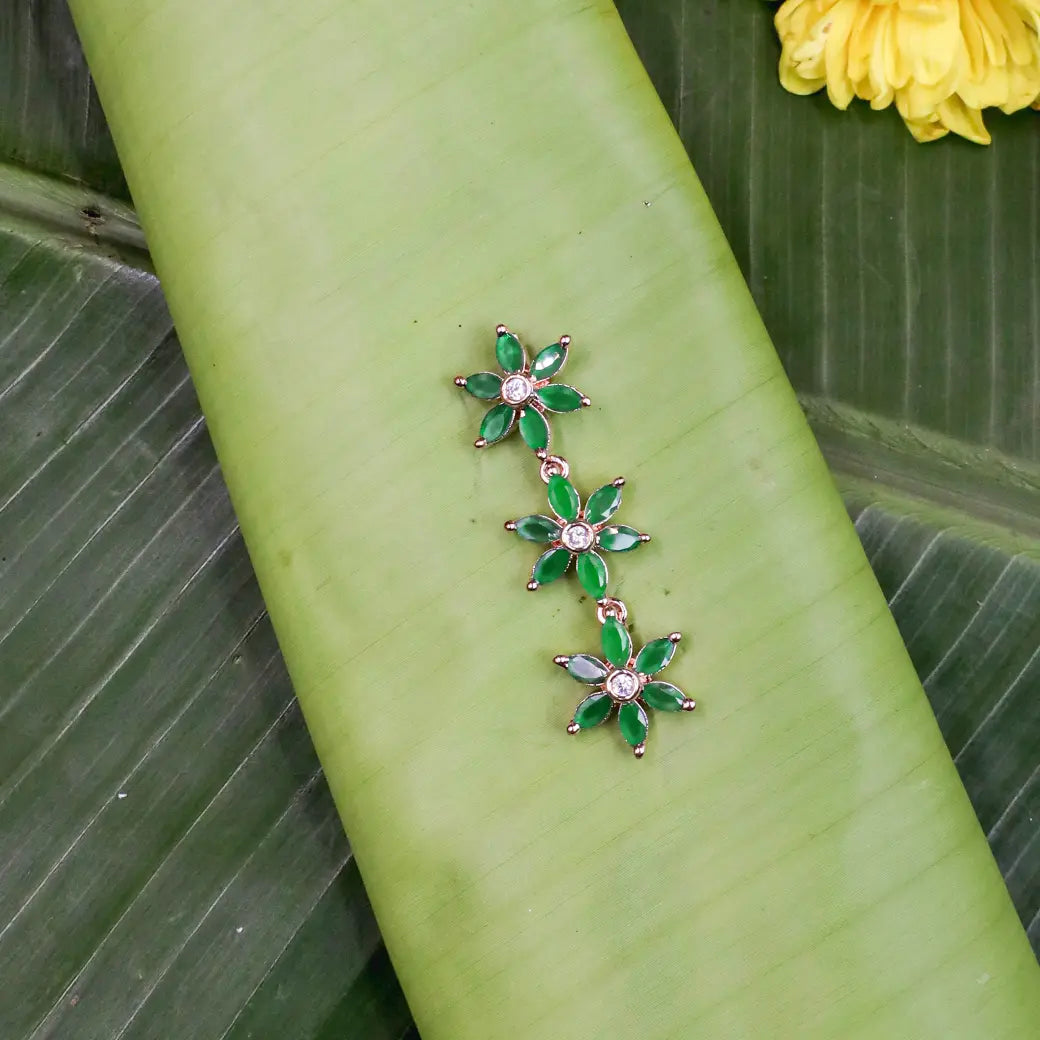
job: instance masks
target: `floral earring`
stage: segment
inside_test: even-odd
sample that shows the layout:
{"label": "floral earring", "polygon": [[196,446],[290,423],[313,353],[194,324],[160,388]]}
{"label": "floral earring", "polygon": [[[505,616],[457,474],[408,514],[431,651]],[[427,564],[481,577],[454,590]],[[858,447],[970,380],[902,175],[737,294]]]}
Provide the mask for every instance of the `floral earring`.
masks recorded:
{"label": "floral earring", "polygon": [[558,655],[553,660],[579,682],[594,688],[578,705],[566,730],[573,735],[606,722],[616,708],[620,734],[638,759],[644,755],[651,711],[676,712],[693,710],[696,703],[675,686],[655,678],[670,662],[681,637],[678,632],[649,641],[637,653],[628,626],[628,609],[622,601],[607,595],[608,569],[602,554],[627,553],[650,541],[650,535],[612,521],[621,504],[624,479],[620,477],[592,492],[583,506],[581,496],[570,479],[570,465],[563,456],[548,453],[551,436],[549,414],[576,411],[592,402],[572,386],[552,382],[567,360],[571,340],[567,335],[538,352],[531,364],[520,341],[504,324],[496,327],[496,355],[502,374],[486,371],[455,379],[455,384],[479,399],[495,402],[483,418],[475,447],[483,448],[501,441],[516,427],[540,464],[539,474],[546,487],[551,515],[531,514],[506,522],[505,528],[525,540],[547,546],[535,562],[527,586],[531,592],[564,576],[574,560],[578,580],[584,591],[596,601],[603,659],[590,654]]}
{"label": "floral earring", "polygon": [[527,353],[517,337],[502,324],[496,327],[496,357],[503,374],[486,371],[478,372],[468,377],[456,377],[455,384],[479,399],[501,402],[492,406],[482,420],[475,447],[482,448],[502,441],[517,425],[524,441],[532,451],[548,450],[551,434],[548,413],[566,413],[591,405],[591,400],[572,386],[552,382],[552,378],[563,368],[569,352],[570,336],[561,336],[559,341],[543,348],[529,365]]}

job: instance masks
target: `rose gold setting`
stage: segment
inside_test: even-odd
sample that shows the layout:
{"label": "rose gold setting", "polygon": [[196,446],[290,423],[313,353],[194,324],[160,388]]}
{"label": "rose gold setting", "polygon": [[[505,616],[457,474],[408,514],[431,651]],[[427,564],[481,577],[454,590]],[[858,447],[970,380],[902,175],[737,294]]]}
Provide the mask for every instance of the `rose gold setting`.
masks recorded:
{"label": "rose gold setting", "polygon": [[570,659],[570,655],[556,655],[553,660],[554,664],[564,668],[568,666]]}
{"label": "rose gold setting", "polygon": [[[535,391],[535,384],[526,373],[526,364],[524,372],[510,373],[502,379],[502,390],[500,396],[503,402],[523,412],[524,406],[533,404],[532,397]],[[507,384],[514,380],[520,380],[523,384],[523,393],[517,396],[507,395]]]}
{"label": "rose gold setting", "polygon": [[570,470],[570,466],[566,459],[561,456],[546,454],[542,462],[540,469],[540,478],[547,485],[553,476],[561,476],[565,479],[569,478]]}
{"label": "rose gold setting", "polygon": [[[609,666],[612,670],[608,674],[604,682],[604,691],[619,705],[639,699],[647,678],[630,667],[620,668]],[[617,691],[622,676],[634,682],[634,688],[623,695]]]}
{"label": "rose gold setting", "polygon": [[515,520],[511,520],[504,523],[504,527],[506,531],[515,532],[517,529],[517,523]]}
{"label": "rose gold setting", "polygon": [[607,617],[615,617],[623,624],[627,623],[628,615],[628,611],[626,606],[623,601],[609,597],[605,597],[597,602],[596,616],[601,625],[604,623]]}
{"label": "rose gold setting", "polygon": [[596,543],[597,534],[593,526],[582,520],[568,522],[562,527],[559,541],[562,547],[573,553],[577,553],[587,551],[593,547]]}

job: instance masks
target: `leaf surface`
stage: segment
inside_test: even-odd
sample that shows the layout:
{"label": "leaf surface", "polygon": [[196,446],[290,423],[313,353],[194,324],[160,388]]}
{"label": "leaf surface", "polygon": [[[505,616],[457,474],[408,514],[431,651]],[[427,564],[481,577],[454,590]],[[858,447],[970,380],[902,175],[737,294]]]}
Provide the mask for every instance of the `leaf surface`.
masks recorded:
{"label": "leaf surface", "polygon": [[[883,600],[711,212],[608,4],[397,5],[392,26],[382,5],[294,4],[289,27],[257,4],[228,3],[217,21],[188,3],[103,1],[74,7],[286,659],[412,1008],[424,1037],[670,1035],[694,1025],[707,1034],[818,1037],[896,1035],[1017,1037],[1036,1028],[1036,966]],[[571,417],[559,440],[573,462],[641,475],[660,506],[638,585],[641,637],[691,621],[696,631],[677,675],[708,710],[684,726],[656,726],[646,761],[621,756],[608,728],[585,735],[582,746],[550,736],[535,654],[548,640],[588,640],[589,614],[570,602],[549,631],[526,593],[501,581],[497,522],[456,539],[470,517],[517,515],[521,483],[498,449],[475,457],[467,447],[468,402],[434,389],[478,359],[497,320],[537,342],[564,326],[575,337],[568,372],[594,400],[623,393],[654,406],[637,422],[620,406]],[[435,559],[407,536],[407,498],[418,494],[440,535]],[[500,720],[472,690],[516,691]],[[789,999],[807,981],[831,998],[811,1005]],[[617,363],[633,345],[627,382],[618,386]],[[998,965],[978,999],[979,964]],[[696,986],[686,967],[697,949]]]}

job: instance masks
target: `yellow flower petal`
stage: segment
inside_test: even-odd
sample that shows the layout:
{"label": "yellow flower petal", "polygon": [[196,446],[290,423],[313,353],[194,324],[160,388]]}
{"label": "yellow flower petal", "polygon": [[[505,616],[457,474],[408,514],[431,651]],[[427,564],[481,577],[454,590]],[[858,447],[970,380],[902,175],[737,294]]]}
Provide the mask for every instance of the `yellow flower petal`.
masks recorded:
{"label": "yellow flower petal", "polygon": [[1007,115],[1033,105],[1040,94],[1040,69],[1034,64],[1027,66],[1013,66],[1009,71],[1007,98],[998,105]]}
{"label": "yellow flower petal", "polygon": [[825,86],[825,78],[821,76],[817,78],[805,78],[793,61],[790,52],[785,49],[781,55],[779,70],[779,75],[782,86],[792,94],[801,95],[811,95]]}
{"label": "yellow flower petal", "polygon": [[894,103],[918,141],[934,140],[951,131],[977,143],[990,143],[980,110],[996,106],[1009,113],[1031,106],[1040,108],[1040,0],[785,0],[776,12],[775,25],[781,41],[780,80],[791,93],[806,94],[825,88],[832,103],[843,110],[857,97],[879,110]]}
{"label": "yellow flower petal", "polygon": [[858,84],[867,78],[872,53],[877,44],[879,30],[884,21],[882,11],[878,5],[868,4],[861,4],[856,22],[853,27],[850,40],[848,73],[851,79]]}
{"label": "yellow flower petal", "polygon": [[906,126],[916,140],[921,143],[926,143],[942,138],[948,134],[949,130],[940,123],[937,116],[934,120],[906,120]]}
{"label": "yellow flower petal", "polygon": [[848,72],[849,60],[849,36],[859,9],[858,0],[839,0],[826,24],[825,66],[828,95],[834,106],[843,110],[848,107],[855,95],[853,82]]}
{"label": "yellow flower petal", "polygon": [[980,110],[967,107],[960,98],[954,96],[941,103],[938,109],[938,114],[943,124],[953,132],[961,136],[980,144],[989,144],[991,139],[983,123]]}
{"label": "yellow flower petal", "polygon": [[944,0],[943,5],[924,5],[920,10],[905,12],[902,17],[892,19],[897,25],[897,45],[909,68],[904,84],[912,79],[921,85],[936,85],[944,80],[955,62],[961,38],[958,0]]}

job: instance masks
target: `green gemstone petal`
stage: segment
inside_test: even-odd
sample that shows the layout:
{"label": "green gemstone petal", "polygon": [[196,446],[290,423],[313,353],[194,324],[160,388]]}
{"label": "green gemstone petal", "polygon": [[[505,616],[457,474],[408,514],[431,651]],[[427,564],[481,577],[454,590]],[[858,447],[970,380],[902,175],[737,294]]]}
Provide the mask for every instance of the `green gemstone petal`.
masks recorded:
{"label": "green gemstone petal", "polygon": [[598,489],[590,495],[585,512],[585,518],[587,522],[594,525],[603,523],[611,518],[620,506],[622,498],[622,488],[609,484]]}
{"label": "green gemstone petal", "polygon": [[493,399],[499,397],[501,391],[502,377],[494,373],[488,372],[478,372],[467,377],[464,389],[473,396],[482,399]]}
{"label": "green gemstone petal", "polygon": [[644,686],[641,696],[648,706],[657,710],[676,712],[681,711],[684,695],[681,690],[669,683],[657,681],[649,683]]}
{"label": "green gemstone petal", "polygon": [[571,386],[560,384],[551,384],[537,390],[536,393],[539,399],[546,408],[554,412],[569,412],[579,409],[582,405],[582,396],[580,392]]}
{"label": "green gemstone petal", "polygon": [[561,548],[547,550],[536,562],[532,572],[532,579],[541,585],[550,583],[562,577],[568,568],[571,557],[569,550]]}
{"label": "green gemstone petal", "polygon": [[575,521],[580,513],[580,498],[574,486],[564,477],[560,475],[553,475],[548,481],[548,497],[549,503],[554,512],[562,519],[566,521]]}
{"label": "green gemstone petal", "polygon": [[651,641],[639,652],[635,662],[635,669],[643,675],[652,675],[661,670],[669,663],[674,653],[675,645],[671,640],[665,637]]}
{"label": "green gemstone petal", "polygon": [[480,436],[486,440],[489,445],[505,437],[512,429],[516,413],[512,405],[502,404],[491,408],[485,415],[480,427]]}
{"label": "green gemstone petal", "polygon": [[613,702],[610,696],[604,693],[595,693],[584,699],[577,707],[574,714],[574,722],[582,729],[590,728],[604,722],[610,714]]}
{"label": "green gemstone petal", "polygon": [[640,704],[634,702],[630,702],[622,705],[619,711],[619,726],[622,736],[628,744],[634,747],[645,742],[648,730],[649,720],[646,712]]}
{"label": "green gemstone petal", "polygon": [[531,368],[531,375],[534,380],[538,381],[552,377],[562,368],[567,358],[568,348],[559,343],[555,343],[542,349],[536,356]]}
{"label": "green gemstone petal", "polygon": [[596,553],[592,551],[586,551],[577,556],[576,569],[580,584],[593,599],[600,600],[605,594],[608,576],[606,562]]}
{"label": "green gemstone petal", "polygon": [[605,679],[608,673],[607,667],[598,659],[590,655],[581,654],[570,657],[567,666],[568,673],[579,682],[590,684],[600,683]]}
{"label": "green gemstone petal", "polygon": [[507,332],[498,336],[496,343],[496,355],[498,362],[504,371],[509,373],[522,371],[526,362],[526,355],[524,349],[517,338],[511,333]]}
{"label": "green gemstone petal", "polygon": [[622,668],[626,666],[631,655],[632,649],[632,640],[627,628],[615,617],[607,617],[604,621],[601,633],[602,646],[605,657],[609,662],[617,667]]}
{"label": "green gemstone petal", "polygon": [[598,544],[601,549],[610,552],[625,552],[636,548],[641,544],[641,535],[636,529],[622,525],[614,525],[601,529],[598,538]]}
{"label": "green gemstone petal", "polygon": [[528,541],[539,543],[544,543],[556,540],[559,536],[562,527],[552,518],[541,515],[529,515],[515,520],[515,530],[518,535]]}
{"label": "green gemstone petal", "polygon": [[528,407],[521,410],[519,420],[519,428],[521,436],[527,445],[532,451],[547,448],[549,443],[549,428],[547,420],[536,408]]}

